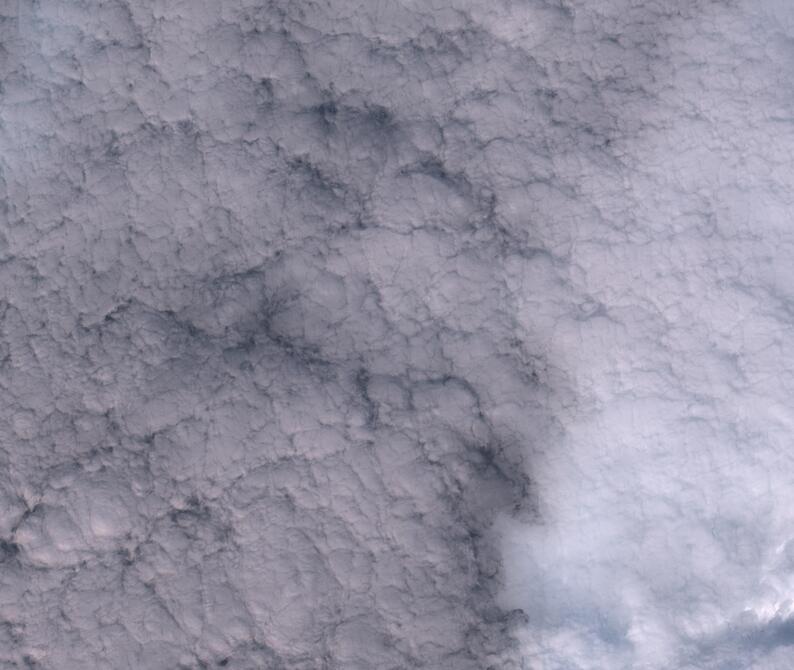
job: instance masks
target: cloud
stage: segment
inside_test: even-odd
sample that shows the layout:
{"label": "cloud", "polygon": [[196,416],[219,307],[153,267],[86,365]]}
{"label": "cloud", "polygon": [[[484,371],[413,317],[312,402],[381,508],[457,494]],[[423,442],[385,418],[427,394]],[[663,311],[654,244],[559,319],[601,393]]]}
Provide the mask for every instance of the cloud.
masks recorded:
{"label": "cloud", "polygon": [[781,43],[792,13],[776,3],[700,4],[684,18],[668,18],[660,28],[650,7],[628,8],[625,18],[596,16],[595,31],[610,22],[619,43],[653,28],[659,37],[626,98],[645,106],[632,135],[619,138],[620,163],[582,175],[580,191],[603,216],[580,221],[570,259],[572,284],[589,294],[600,310],[586,320],[565,319],[548,328],[562,337],[557,362],[570,372],[575,404],[556,409],[563,437],[535,450],[532,468],[544,522],[533,529],[508,520],[502,524],[507,578],[502,604],[524,609],[530,622],[523,634],[524,654],[536,668],[777,668],[790,645],[791,567],[784,555],[792,534],[789,456],[792,414],[787,408],[790,351],[786,341],[791,322],[786,306],[792,275],[778,269],[789,243],[783,220],[793,173],[762,168],[790,135],[789,125],[772,119],[775,109],[792,95],[772,84],[787,58],[777,47],[752,58],[760,43]]}
{"label": "cloud", "polygon": [[791,418],[790,109],[791,12],[784,2],[453,2],[451,6],[420,2],[39,2],[1,6],[0,160],[3,222],[0,250],[0,661],[9,667],[381,669],[787,668],[792,626]]}

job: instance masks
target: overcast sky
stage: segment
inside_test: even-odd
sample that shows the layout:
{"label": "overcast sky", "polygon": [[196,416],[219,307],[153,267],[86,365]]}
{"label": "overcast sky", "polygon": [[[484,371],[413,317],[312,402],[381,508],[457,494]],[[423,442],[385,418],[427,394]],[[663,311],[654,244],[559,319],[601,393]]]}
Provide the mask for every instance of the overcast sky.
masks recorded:
{"label": "overcast sky", "polygon": [[794,230],[791,219],[794,179],[794,9],[787,0],[470,0],[432,1],[0,0],[0,667],[53,669],[499,670],[788,670],[794,637],[794,514],[791,392],[794,387]]}

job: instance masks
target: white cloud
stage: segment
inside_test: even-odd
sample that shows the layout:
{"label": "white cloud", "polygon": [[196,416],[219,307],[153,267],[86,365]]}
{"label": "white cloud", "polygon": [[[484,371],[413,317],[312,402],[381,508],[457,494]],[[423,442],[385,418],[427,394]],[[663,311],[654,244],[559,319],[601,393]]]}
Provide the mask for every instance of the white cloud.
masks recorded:
{"label": "white cloud", "polygon": [[524,609],[531,621],[523,634],[524,654],[539,668],[774,668],[779,649],[794,643],[790,621],[794,581],[785,548],[794,536],[790,395],[792,318],[787,304],[794,292],[794,277],[787,267],[793,241],[787,222],[794,171],[770,167],[791,145],[791,128],[770,118],[782,101],[792,101],[791,91],[757,88],[759,80],[772,82],[785,61],[779,51],[757,52],[758,46],[791,31],[775,12],[791,10],[774,3],[692,6],[687,17],[662,20],[648,7],[630,13],[620,28],[628,39],[657,20],[660,43],[634,85],[647,87],[647,115],[656,122],[644,127],[641,110],[635,135],[621,140],[622,166],[584,174],[582,191],[606,217],[580,222],[571,251],[572,283],[602,306],[602,313],[586,320],[561,319],[549,331],[563,333],[558,356],[570,373],[577,404],[556,411],[565,437],[534,451],[533,470],[543,522],[535,528],[503,521],[507,581],[502,596],[505,605]]}

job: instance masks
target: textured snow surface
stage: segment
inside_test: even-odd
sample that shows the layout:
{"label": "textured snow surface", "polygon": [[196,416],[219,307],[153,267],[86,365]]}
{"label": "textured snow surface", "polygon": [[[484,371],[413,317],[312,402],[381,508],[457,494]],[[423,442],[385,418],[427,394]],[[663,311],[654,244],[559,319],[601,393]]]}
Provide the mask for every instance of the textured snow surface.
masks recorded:
{"label": "textured snow surface", "polygon": [[794,223],[794,8],[788,0],[273,0],[0,0],[0,668],[48,669],[523,670],[790,670],[794,651]]}

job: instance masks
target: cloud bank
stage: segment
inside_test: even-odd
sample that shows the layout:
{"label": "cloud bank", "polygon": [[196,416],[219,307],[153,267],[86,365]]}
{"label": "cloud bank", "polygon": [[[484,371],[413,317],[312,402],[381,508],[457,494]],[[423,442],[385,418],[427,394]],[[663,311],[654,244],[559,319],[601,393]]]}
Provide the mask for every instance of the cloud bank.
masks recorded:
{"label": "cloud bank", "polygon": [[792,641],[792,523],[789,510],[791,268],[792,12],[785,2],[469,1],[383,2],[38,1],[0,4],[0,222],[0,664],[5,668],[542,669],[785,668]]}
{"label": "cloud bank", "polygon": [[791,58],[792,10],[783,3],[690,3],[662,11],[650,4],[618,3],[585,12],[590,48],[589,70],[598,81],[615,135],[601,163],[578,172],[577,203],[588,202],[593,215],[578,219],[564,263],[557,264],[561,301],[577,293],[589,296],[586,314],[567,313],[548,325],[549,340],[557,343],[555,360],[567,373],[574,402],[552,408],[561,426],[561,439],[538,447],[532,460],[542,522],[533,528],[505,521],[504,548],[508,579],[502,604],[524,608],[532,624],[522,633],[525,656],[532,668],[785,668],[790,664],[792,633],[791,411],[789,402],[791,367],[791,202],[792,90],[785,73]]}

